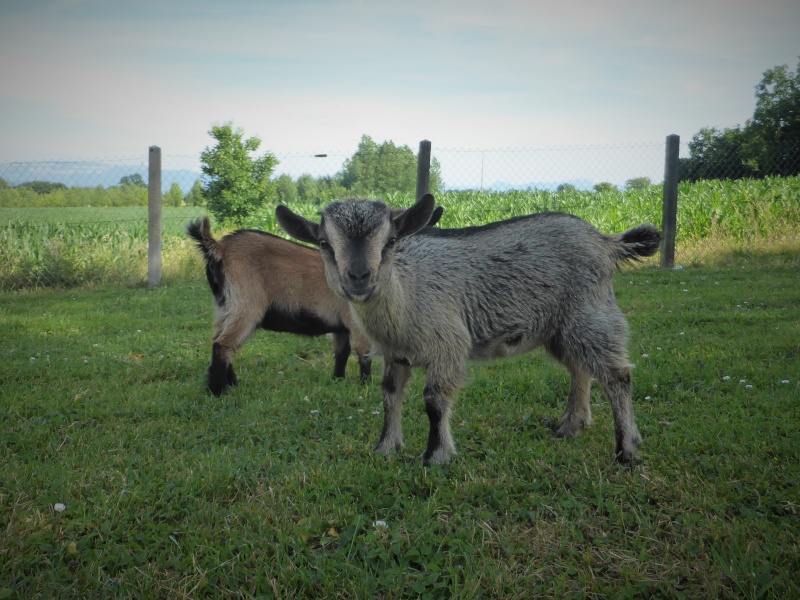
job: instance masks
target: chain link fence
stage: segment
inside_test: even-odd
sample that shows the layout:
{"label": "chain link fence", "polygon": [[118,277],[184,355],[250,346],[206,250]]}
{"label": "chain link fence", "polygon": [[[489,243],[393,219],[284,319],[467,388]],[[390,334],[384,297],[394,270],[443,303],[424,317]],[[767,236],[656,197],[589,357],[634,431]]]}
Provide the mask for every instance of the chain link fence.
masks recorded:
{"label": "chain link fence", "polygon": [[[144,151],[140,157],[0,163],[0,290],[87,285],[138,285],[147,280],[148,155]],[[432,168],[441,202],[447,206],[443,226],[461,226],[538,210],[562,210],[575,213],[607,231],[644,220],[660,225],[665,161],[665,143],[654,144],[500,149],[453,149],[432,147]],[[757,251],[772,240],[796,251],[800,226],[800,146],[782,147],[776,161],[788,176],[759,178],[769,160],[743,157],[737,148],[702,157],[681,143],[677,264],[701,263],[723,252]],[[206,213],[202,189],[204,183],[199,156],[162,155],[164,277],[168,278],[197,277],[203,273],[183,232],[188,221]],[[330,200],[319,192],[322,183],[335,181],[354,152],[276,154],[279,163],[272,180],[290,182],[299,200],[320,204]],[[410,204],[414,198],[414,187],[383,194],[393,204]],[[729,179],[745,163],[748,179]]]}

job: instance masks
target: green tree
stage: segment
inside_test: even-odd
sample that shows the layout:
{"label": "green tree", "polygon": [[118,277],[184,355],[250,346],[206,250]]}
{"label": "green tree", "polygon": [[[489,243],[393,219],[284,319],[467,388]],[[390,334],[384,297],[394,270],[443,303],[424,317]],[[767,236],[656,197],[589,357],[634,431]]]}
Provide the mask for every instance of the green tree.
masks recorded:
{"label": "green tree", "polygon": [[0,189],[8,189],[11,187],[8,183],[4,178],[0,177]]}
{"label": "green tree", "polygon": [[756,87],[756,104],[753,117],[747,124],[749,136],[743,145],[745,153],[753,166],[762,175],[778,175],[785,176],[797,174],[800,170],[800,61],[795,72],[790,71],[787,65],[777,66],[764,72],[762,80]]}
{"label": "green tree", "polygon": [[593,186],[594,191],[600,193],[614,192],[618,191],[617,187],[613,184],[609,182],[601,182]]}
{"label": "green tree", "polygon": [[240,128],[233,129],[233,123],[229,122],[222,125],[214,125],[208,133],[217,142],[213,148],[207,147],[201,154],[201,168],[209,183],[203,188],[208,208],[220,222],[229,221],[240,223],[274,195],[274,187],[269,178],[279,161],[271,152],[266,152],[263,156],[254,158],[251,154],[257,151],[262,141],[256,136],[243,140],[244,131]]}
{"label": "green tree", "polygon": [[298,196],[296,184],[290,175],[286,174],[281,174],[274,182],[277,199],[281,203],[286,204],[290,204],[296,200]]}
{"label": "green tree", "polygon": [[443,192],[445,188],[441,173],[441,165],[437,158],[433,157],[432,156],[429,180],[429,191],[434,194]]}
{"label": "green tree", "polygon": [[752,119],[746,121],[745,125],[720,130],[715,128],[703,128],[693,136],[689,144],[690,156],[680,160],[680,176],[682,180],[694,181],[702,179],[738,179],[746,177],[786,176],[800,173],[800,63],[797,70],[792,73],[786,65],[777,66],[764,72],[763,77],[755,89],[756,103]]}
{"label": "green tree", "polygon": [[637,189],[645,189],[651,186],[651,179],[647,177],[639,177],[637,178],[633,178],[626,181],[625,186],[626,190]]}
{"label": "green tree", "polygon": [[556,191],[560,193],[563,192],[572,192],[576,191],[576,187],[574,185],[567,183],[562,183],[564,184],[560,184],[557,188]]}
{"label": "green tree", "polygon": [[341,173],[338,173],[333,176],[324,176],[317,179],[318,201],[321,203],[343,198],[347,195],[347,191],[344,187],[341,180]]}
{"label": "green tree", "polygon": [[122,177],[119,182],[120,186],[132,185],[140,187],[148,187],[142,175],[138,173],[134,173]]}
{"label": "green tree", "polygon": [[297,191],[300,198],[307,201],[317,200],[319,196],[319,187],[315,178],[309,174],[302,174],[297,181]]}
{"label": "green tree", "polygon": [[64,183],[57,183],[37,180],[35,181],[23,183],[16,187],[23,189],[29,189],[40,195],[47,194],[59,189],[63,190],[68,188]]}
{"label": "green tree", "polygon": [[690,181],[710,179],[737,179],[755,175],[755,170],[745,151],[745,146],[748,132],[738,127],[721,130],[714,128],[703,128],[695,134],[689,144],[690,158],[680,160],[680,179]]}
{"label": "green tree", "polygon": [[202,185],[199,179],[196,180],[191,189],[186,195],[184,199],[185,204],[192,206],[206,206],[206,201]]}
{"label": "green tree", "polygon": [[180,186],[175,182],[173,182],[163,198],[163,205],[168,206],[178,207],[183,205],[184,197]]}
{"label": "green tree", "polygon": [[382,195],[400,192],[407,193],[414,192],[416,185],[416,157],[408,146],[397,147],[392,141],[386,141],[379,145],[369,136],[363,135],[357,150],[353,156],[345,161],[341,175],[341,181],[344,188],[354,195]]}

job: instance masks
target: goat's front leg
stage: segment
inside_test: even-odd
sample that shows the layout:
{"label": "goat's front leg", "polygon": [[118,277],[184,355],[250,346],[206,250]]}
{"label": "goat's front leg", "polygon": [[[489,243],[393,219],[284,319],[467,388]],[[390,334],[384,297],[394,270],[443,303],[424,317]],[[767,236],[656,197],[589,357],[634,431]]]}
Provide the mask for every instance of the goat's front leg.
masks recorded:
{"label": "goat's front leg", "polygon": [[424,400],[426,412],[430,423],[429,435],[426,449],[422,456],[424,466],[438,465],[447,463],[453,456],[457,454],[450,429],[450,423],[452,400],[457,390],[457,386],[428,379],[424,391]]}
{"label": "goat's front leg", "polygon": [[404,448],[402,425],[402,407],[408,381],[411,374],[411,367],[407,361],[394,359],[385,355],[384,360],[384,368],[382,384],[384,415],[384,424],[380,441],[375,449],[375,453],[385,455],[395,449],[400,449]]}
{"label": "goat's front leg", "polygon": [[332,336],[334,355],[334,365],[333,378],[344,378],[348,359],[351,352],[350,338],[348,332],[334,332]]}

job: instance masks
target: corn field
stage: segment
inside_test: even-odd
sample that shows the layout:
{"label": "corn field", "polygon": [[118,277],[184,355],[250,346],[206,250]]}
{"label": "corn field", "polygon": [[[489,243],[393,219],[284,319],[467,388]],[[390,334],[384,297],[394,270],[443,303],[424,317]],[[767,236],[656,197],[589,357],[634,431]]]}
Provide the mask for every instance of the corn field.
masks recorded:
{"label": "corn field", "polygon": [[[147,278],[147,207],[106,207],[99,220],[97,209],[70,207],[64,208],[0,209],[0,290],[99,285],[138,285]],[[800,176],[757,180],[713,180],[679,184],[677,255],[679,262],[694,264],[716,260],[715,252],[770,248],[775,242],[782,247],[800,248]],[[441,227],[464,227],[541,211],[563,211],[584,218],[604,232],[618,232],[641,222],[661,223],[663,189],[657,185],[642,189],[602,192],[578,191],[448,191],[438,195],[437,200],[445,209]],[[205,213],[202,207],[164,207],[164,262],[166,280],[201,277],[203,272],[195,252],[184,233],[186,222]],[[245,225],[282,235],[274,219],[274,204],[267,204]],[[394,206],[409,206],[414,199],[408,194],[395,194],[385,199]],[[298,211],[313,217],[321,207],[316,202],[292,206]]]}

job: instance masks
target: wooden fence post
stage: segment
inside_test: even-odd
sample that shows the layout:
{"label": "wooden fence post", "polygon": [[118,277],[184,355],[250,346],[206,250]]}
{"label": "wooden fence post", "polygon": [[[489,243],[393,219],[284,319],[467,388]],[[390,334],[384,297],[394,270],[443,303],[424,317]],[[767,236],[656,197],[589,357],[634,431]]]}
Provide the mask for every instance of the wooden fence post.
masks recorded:
{"label": "wooden fence post", "polygon": [[665,170],[663,192],[662,223],[662,243],[660,264],[661,268],[673,268],[675,256],[676,226],[678,194],[680,136],[673,134],[666,137]]}
{"label": "wooden fence post", "polygon": [[431,142],[427,140],[422,140],[419,146],[416,187],[416,196],[415,200],[419,200],[423,195],[429,192],[430,182],[431,146]]}
{"label": "wooden fence post", "polygon": [[148,205],[148,286],[153,287],[160,285],[162,272],[162,179],[161,162],[161,149],[157,146],[150,146],[149,151]]}

